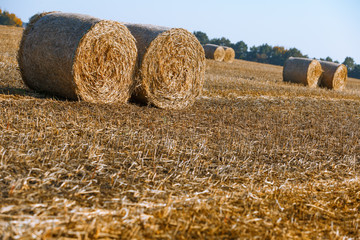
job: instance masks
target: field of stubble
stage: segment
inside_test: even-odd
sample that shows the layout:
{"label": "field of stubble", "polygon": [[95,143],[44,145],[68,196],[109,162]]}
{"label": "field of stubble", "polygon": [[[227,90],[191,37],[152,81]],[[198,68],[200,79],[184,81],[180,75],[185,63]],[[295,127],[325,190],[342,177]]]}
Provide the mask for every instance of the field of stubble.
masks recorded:
{"label": "field of stubble", "polygon": [[0,239],[275,239],[360,239],[360,80],[350,79],[345,91],[339,92],[322,89],[314,89],[282,82],[282,67],[254,63],[238,60],[231,64],[208,61],[204,91],[193,106],[185,110],[169,111],[136,105],[94,104],[66,101],[35,93],[24,86],[17,68],[16,53],[22,32],[20,28],[0,27]]}

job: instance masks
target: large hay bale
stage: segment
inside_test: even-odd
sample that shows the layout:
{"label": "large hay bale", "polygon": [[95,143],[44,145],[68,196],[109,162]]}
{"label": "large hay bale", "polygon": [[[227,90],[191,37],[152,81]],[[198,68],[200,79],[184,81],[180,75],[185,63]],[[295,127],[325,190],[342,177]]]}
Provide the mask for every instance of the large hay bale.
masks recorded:
{"label": "large hay bale", "polygon": [[223,61],[225,56],[225,52],[224,47],[213,44],[206,44],[203,46],[205,53],[205,57],[208,59],[212,59],[216,61]]}
{"label": "large hay bale", "polygon": [[184,29],[176,28],[171,29],[157,26],[125,23],[125,25],[131,32],[137,41],[138,53],[138,65],[135,80],[135,84],[134,99],[146,104],[151,104],[163,109],[181,109],[193,104],[196,98],[201,92],[203,86],[205,74],[205,55],[202,46],[193,34]]}
{"label": "large hay bale", "polygon": [[290,57],[285,63],[283,69],[283,80],[286,82],[298,83],[312,88],[318,86],[320,78],[322,74],[322,69],[319,61],[311,59],[303,58]]}
{"label": "large hay bale", "polygon": [[323,70],[323,74],[320,81],[320,86],[336,90],[342,90],[345,88],[347,80],[347,67],[344,65],[326,61],[320,61],[321,66]]}
{"label": "large hay bale", "polygon": [[126,102],[130,96],[137,53],[135,39],[124,25],[114,21],[101,20],[87,15],[55,12],[36,15],[32,17],[30,23],[25,29],[18,54],[19,65],[23,80],[28,87],[35,90],[63,97],[72,100],[82,100],[92,102]]}
{"label": "large hay bale", "polygon": [[235,52],[233,48],[224,46],[223,47],[225,51],[225,55],[223,61],[225,62],[232,63],[234,61],[235,57]]}

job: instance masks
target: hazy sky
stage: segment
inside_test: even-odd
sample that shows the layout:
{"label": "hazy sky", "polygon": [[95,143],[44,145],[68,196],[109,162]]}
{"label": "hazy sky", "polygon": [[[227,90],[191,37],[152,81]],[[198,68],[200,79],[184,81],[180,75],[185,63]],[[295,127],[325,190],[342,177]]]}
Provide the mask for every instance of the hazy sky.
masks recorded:
{"label": "hazy sky", "polygon": [[211,38],[227,37],[233,44],[242,39],[249,47],[266,43],[275,46],[295,47],[311,57],[322,58],[329,56],[335,60],[342,62],[347,55],[353,57],[356,63],[360,64],[360,0],[251,0],[247,1],[241,0],[182,0],[176,1],[162,0],[48,0],[0,0],[0,8],[16,14],[25,22],[34,14],[39,12],[56,10],[66,12],[85,13],[99,18],[136,23],[143,23],[174,27],[181,27],[192,31],[203,31]]}

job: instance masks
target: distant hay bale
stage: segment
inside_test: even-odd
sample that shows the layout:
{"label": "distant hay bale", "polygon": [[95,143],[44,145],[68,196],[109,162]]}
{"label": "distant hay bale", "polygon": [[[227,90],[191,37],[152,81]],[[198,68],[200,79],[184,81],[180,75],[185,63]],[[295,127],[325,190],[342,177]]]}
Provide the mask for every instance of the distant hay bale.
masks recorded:
{"label": "distant hay bale", "polygon": [[87,15],[55,12],[37,14],[32,17],[30,23],[25,29],[18,54],[19,65],[23,80],[28,87],[32,89],[73,100],[80,100],[105,103],[112,102],[126,102],[130,96],[137,53],[135,39],[124,25],[113,21],[101,20]]}
{"label": "distant hay bale", "polygon": [[312,88],[318,86],[320,78],[322,74],[322,69],[319,61],[311,59],[303,58],[290,57],[284,64],[283,73],[283,80],[286,82],[298,83]]}
{"label": "distant hay bale", "polygon": [[234,61],[235,57],[235,52],[233,48],[224,46],[223,47],[225,51],[225,55],[223,61],[225,62],[232,63]]}
{"label": "distant hay bale", "polygon": [[203,86],[205,74],[205,56],[203,48],[195,36],[191,33],[184,29],[178,28],[168,28],[150,25],[146,25],[125,23],[125,24],[137,41],[138,55],[138,63],[135,80],[135,89],[133,97],[136,100],[146,104],[151,104],[160,108],[169,109],[181,109],[193,104],[196,98],[201,92]]}
{"label": "distant hay bale", "polygon": [[323,74],[320,81],[320,86],[325,87],[327,88],[341,91],[345,88],[347,80],[347,67],[344,65],[326,61],[320,61],[321,66],[323,70]]}
{"label": "distant hay bale", "polygon": [[205,57],[208,59],[212,59],[216,61],[223,61],[225,56],[225,52],[224,47],[213,44],[206,44],[203,46],[205,53]]}

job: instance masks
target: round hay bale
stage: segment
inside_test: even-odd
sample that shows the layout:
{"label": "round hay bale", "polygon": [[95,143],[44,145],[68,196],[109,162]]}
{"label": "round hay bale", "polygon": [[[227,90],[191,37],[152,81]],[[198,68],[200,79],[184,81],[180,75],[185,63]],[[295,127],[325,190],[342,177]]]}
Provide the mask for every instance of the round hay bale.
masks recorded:
{"label": "round hay bale", "polygon": [[235,57],[235,52],[233,48],[224,46],[223,47],[225,51],[225,55],[223,61],[225,62],[232,63],[234,61]]}
{"label": "round hay bale", "polygon": [[327,88],[341,91],[345,88],[347,80],[347,67],[344,65],[326,61],[320,61],[321,66],[323,70],[323,74],[320,81],[320,86],[325,87]]}
{"label": "round hay bale", "polygon": [[283,79],[285,82],[289,82],[302,84],[311,88],[318,86],[320,81],[319,81],[322,74],[322,69],[319,61],[311,59],[303,58],[290,57],[285,63],[283,69]]}
{"label": "round hay bale", "polygon": [[126,102],[130,96],[137,53],[135,39],[124,25],[114,21],[101,20],[87,15],[56,12],[38,14],[32,17],[30,23],[25,30],[20,45],[18,56],[19,65],[23,80],[28,87],[32,89],[73,100],[80,100],[103,103],[114,102]]}
{"label": "round hay bale", "polygon": [[193,34],[184,29],[178,28],[168,28],[150,25],[133,24],[125,23],[125,24],[135,38],[139,54],[138,55],[137,71],[135,79],[135,89],[133,98],[145,104],[151,104],[157,107],[165,109],[181,109],[193,104],[196,98],[201,92],[203,86],[205,74],[205,55],[202,46]]}
{"label": "round hay bale", "polygon": [[225,51],[223,47],[213,44],[206,44],[203,46],[205,53],[205,57],[208,59],[212,59],[216,61],[223,61],[225,56]]}

